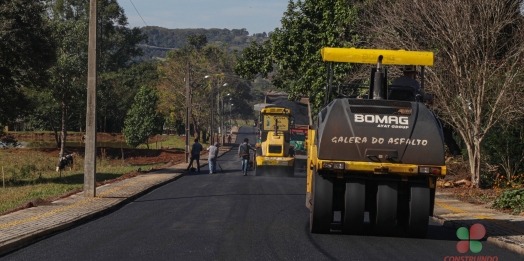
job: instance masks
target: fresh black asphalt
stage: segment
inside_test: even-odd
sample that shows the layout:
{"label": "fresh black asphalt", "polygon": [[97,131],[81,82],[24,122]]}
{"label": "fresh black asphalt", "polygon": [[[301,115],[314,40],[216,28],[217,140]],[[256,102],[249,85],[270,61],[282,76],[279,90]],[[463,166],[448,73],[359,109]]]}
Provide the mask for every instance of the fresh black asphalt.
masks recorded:
{"label": "fresh black asphalt", "polygon": [[[54,235],[0,258],[0,260],[441,260],[451,260],[446,256],[495,256],[500,260],[522,260],[521,256],[494,246],[482,241],[483,250],[478,254],[461,254],[457,252],[455,230],[431,222],[427,239],[417,239],[393,237],[353,236],[338,234],[322,235],[309,233],[309,211],[305,206],[305,193],[306,179],[303,170],[293,178],[255,177],[253,171],[242,177],[237,151],[233,149],[217,160],[224,171],[209,176],[207,167],[202,168],[202,174],[189,174],[173,182],[167,184],[143,196],[111,213],[85,224]],[[237,137],[239,142],[248,137],[254,143],[254,129],[243,127]]]}

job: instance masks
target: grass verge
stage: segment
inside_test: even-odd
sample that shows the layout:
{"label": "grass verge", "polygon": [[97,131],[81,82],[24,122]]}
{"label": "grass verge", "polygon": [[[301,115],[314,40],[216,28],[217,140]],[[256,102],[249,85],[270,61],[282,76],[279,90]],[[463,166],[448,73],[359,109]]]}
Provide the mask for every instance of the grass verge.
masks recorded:
{"label": "grass verge", "polygon": [[[73,165],[67,167],[61,174],[55,171],[56,157],[52,157],[33,151],[28,151],[24,153],[11,153],[0,150],[0,175],[2,175],[0,182],[0,213],[3,213],[19,206],[27,201],[39,198],[44,200],[62,195],[76,189],[82,189],[84,180],[84,176],[83,171],[84,161],[82,157],[76,156]],[[128,164],[111,164],[108,159],[99,158],[97,161],[97,168],[96,181],[99,183],[117,178],[125,174],[135,171],[138,167]],[[147,169],[158,166],[163,164],[156,164],[152,165],[141,165],[141,169]]]}

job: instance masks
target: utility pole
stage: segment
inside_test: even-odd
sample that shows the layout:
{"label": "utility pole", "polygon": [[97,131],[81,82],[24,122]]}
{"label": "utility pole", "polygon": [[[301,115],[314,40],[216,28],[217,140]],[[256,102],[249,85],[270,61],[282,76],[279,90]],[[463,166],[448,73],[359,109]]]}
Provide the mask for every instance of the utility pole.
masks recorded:
{"label": "utility pole", "polygon": [[96,197],[96,113],[96,102],[97,66],[97,61],[96,57],[97,53],[97,0],[90,0],[89,35],[88,58],[88,75],[87,98],[86,121],[85,159],[84,162],[84,197]]}
{"label": "utility pole", "polygon": [[185,162],[188,163],[189,161],[189,148],[190,122],[189,118],[191,114],[190,93],[190,63],[188,58],[187,62],[186,75],[186,108],[185,129]]}

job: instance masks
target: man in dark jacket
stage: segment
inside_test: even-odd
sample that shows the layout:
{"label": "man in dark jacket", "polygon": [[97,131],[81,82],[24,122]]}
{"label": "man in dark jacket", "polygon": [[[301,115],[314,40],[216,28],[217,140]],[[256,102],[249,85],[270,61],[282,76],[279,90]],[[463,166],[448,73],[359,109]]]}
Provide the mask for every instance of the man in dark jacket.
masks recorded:
{"label": "man in dark jacket", "polygon": [[244,140],[244,143],[239,146],[238,154],[241,159],[242,163],[242,171],[244,176],[247,176],[247,171],[249,160],[250,155],[249,150],[251,150],[255,151],[248,143],[249,140],[246,137]]}
{"label": "man in dark jacket", "polygon": [[202,146],[199,142],[198,138],[197,137],[194,141],[194,144],[192,145],[191,154],[191,159],[189,164],[186,170],[189,171],[193,164],[194,159],[195,160],[197,165],[198,173],[200,173],[200,166],[199,162],[200,158],[200,153],[202,150]]}

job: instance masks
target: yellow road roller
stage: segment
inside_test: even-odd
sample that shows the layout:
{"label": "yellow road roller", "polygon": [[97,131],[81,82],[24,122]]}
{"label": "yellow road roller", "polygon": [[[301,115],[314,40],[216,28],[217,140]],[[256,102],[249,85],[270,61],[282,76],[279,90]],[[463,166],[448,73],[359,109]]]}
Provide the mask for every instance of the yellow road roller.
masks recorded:
{"label": "yellow road roller", "polygon": [[[316,117],[316,121],[308,130],[306,206],[310,209],[310,233],[329,233],[336,230],[346,234],[367,234],[385,236],[425,237],[428,229],[429,216],[433,215],[436,179],[446,175],[443,131],[439,119],[425,106],[432,96],[424,93],[424,66],[433,66],[433,52],[345,48],[323,48],[320,53],[328,68],[324,105]],[[362,85],[334,82],[333,69],[337,63],[355,63],[372,64],[370,79],[362,79]],[[419,69],[420,86],[394,86],[387,77],[389,69],[408,65]]]}
{"label": "yellow road roller", "polygon": [[294,176],[294,165],[295,161],[293,156],[289,155],[290,143],[290,128],[293,118],[289,109],[275,106],[270,106],[263,108],[260,112],[260,141],[262,142],[256,144],[255,169],[255,176]]}

